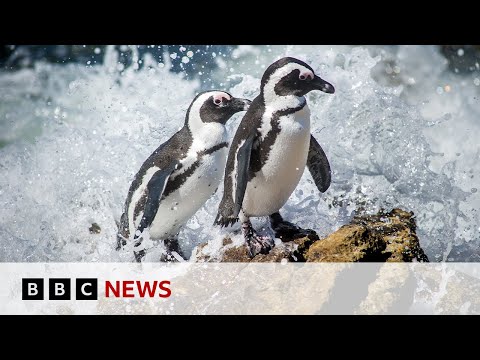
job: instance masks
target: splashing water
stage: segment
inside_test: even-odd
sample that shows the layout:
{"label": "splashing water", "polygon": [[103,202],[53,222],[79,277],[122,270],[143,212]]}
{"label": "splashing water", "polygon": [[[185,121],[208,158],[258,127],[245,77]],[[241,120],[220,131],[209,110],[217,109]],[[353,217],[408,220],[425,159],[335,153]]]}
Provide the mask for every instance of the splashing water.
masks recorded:
{"label": "splashing water", "polygon": [[[240,47],[211,75],[232,94],[253,99],[258,93],[261,75],[266,66],[280,56],[289,55],[306,60],[319,75],[335,85],[336,94],[311,93],[307,96],[312,115],[312,131],[328,155],[333,169],[333,182],[326,194],[319,194],[307,170],[282,212],[287,219],[326,235],[345,223],[358,211],[373,212],[383,208],[401,207],[415,212],[421,244],[432,260],[479,261],[480,223],[478,212],[480,201],[476,183],[480,168],[478,138],[480,112],[478,74],[458,76],[448,71],[444,58],[432,47],[406,46],[391,48],[388,53],[375,56],[375,48],[277,46],[273,47]],[[118,54],[113,47],[107,49],[103,65],[85,67],[79,64],[57,65],[36,62],[34,68],[0,74],[0,141],[7,145],[0,149],[0,261],[129,261],[133,260],[114,250],[117,225],[129,185],[140,165],[149,154],[183,125],[186,109],[201,84],[170,72],[169,54],[161,64],[147,54],[134,60],[128,68],[118,69]],[[223,189],[222,185],[217,192],[186,225],[179,235],[184,249],[188,253],[199,243],[211,241],[213,250],[232,229],[220,229],[212,225]],[[229,133],[232,137],[241,115],[236,115],[227,125]],[[95,222],[101,227],[100,233],[92,233],[88,230]],[[241,241],[238,234],[233,241]]]}

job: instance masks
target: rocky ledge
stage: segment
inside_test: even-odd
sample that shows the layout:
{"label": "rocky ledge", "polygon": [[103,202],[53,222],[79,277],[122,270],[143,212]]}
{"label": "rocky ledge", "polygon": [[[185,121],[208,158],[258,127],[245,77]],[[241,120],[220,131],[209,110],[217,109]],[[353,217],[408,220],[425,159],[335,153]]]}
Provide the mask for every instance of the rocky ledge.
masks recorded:
{"label": "rocky ledge", "polygon": [[416,232],[416,225],[413,212],[409,212],[396,208],[389,212],[383,212],[373,215],[354,216],[353,220],[325,238],[321,239],[315,234],[300,238],[292,239],[276,245],[268,255],[259,254],[252,259],[248,257],[245,245],[235,247],[229,238],[224,239],[223,246],[218,256],[214,258],[208,255],[205,249],[206,244],[199,246],[195,255],[198,262],[277,262],[283,261],[304,262],[406,262],[417,261],[428,262],[428,259],[420,245]]}

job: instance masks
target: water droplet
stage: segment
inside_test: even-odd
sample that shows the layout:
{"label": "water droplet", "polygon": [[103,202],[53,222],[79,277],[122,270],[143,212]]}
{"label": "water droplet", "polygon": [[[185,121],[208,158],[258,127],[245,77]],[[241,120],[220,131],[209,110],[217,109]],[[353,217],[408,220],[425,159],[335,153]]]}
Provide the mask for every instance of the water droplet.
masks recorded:
{"label": "water droplet", "polygon": [[478,191],[477,188],[472,188],[471,191],[471,193],[476,193]]}

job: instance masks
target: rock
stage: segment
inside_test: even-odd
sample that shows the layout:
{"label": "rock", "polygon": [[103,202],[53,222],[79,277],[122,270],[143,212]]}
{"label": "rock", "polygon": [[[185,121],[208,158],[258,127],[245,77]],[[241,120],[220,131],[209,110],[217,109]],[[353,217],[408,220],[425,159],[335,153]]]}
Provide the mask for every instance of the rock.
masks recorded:
{"label": "rock", "polygon": [[409,212],[399,209],[394,209],[388,213],[355,217],[350,224],[344,226],[323,240],[315,242],[308,250],[305,257],[308,262],[386,262],[410,262],[414,260],[423,261],[429,261],[420,245],[416,232],[416,226],[413,212]]}
{"label": "rock", "polygon": [[222,258],[221,262],[280,262],[284,259],[287,261],[305,261],[303,254],[305,250],[309,246],[315,241],[319,239],[317,235],[301,238],[288,242],[284,242],[277,245],[267,254],[258,254],[251,260],[247,254],[247,250],[245,245],[238,247],[231,247],[225,251]]}
{"label": "rock", "polygon": [[101,227],[96,223],[92,223],[90,229],[89,227],[89,232],[92,234],[99,234],[101,231]]}
{"label": "rock", "polygon": [[423,283],[422,288],[416,293],[416,301],[420,306],[418,312],[425,313],[425,309],[429,309],[430,313],[443,315],[452,314],[480,314],[480,279],[476,276],[472,276],[464,271],[470,267],[466,264],[457,263],[453,266],[451,265],[446,272],[444,265],[440,263],[427,266],[416,266],[415,276]]}
{"label": "rock", "polygon": [[269,254],[260,254],[251,259],[247,256],[246,245],[235,246],[230,239],[225,239],[219,254],[214,257],[204,252],[206,244],[199,247],[195,256],[196,260],[200,262],[279,262],[283,261],[302,262],[404,262],[418,261],[428,262],[428,259],[420,245],[416,232],[416,225],[413,212],[409,212],[399,209],[394,209],[387,213],[381,212],[374,215],[363,215],[354,217],[350,224],[345,225],[322,240],[315,234],[285,242],[278,242]]}

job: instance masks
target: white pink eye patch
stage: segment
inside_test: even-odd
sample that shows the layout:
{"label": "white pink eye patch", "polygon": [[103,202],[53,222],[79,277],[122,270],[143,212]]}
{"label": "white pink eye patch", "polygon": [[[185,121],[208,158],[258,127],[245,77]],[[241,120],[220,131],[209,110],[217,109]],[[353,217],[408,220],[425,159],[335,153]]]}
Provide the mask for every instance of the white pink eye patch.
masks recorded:
{"label": "white pink eye patch", "polygon": [[213,102],[217,105],[221,104],[222,103],[224,98],[228,101],[232,98],[227,94],[225,93],[216,93],[213,97]]}
{"label": "white pink eye patch", "polygon": [[301,80],[305,80],[310,79],[308,80],[313,80],[314,76],[313,72],[308,70],[307,70],[300,73],[299,78]]}

